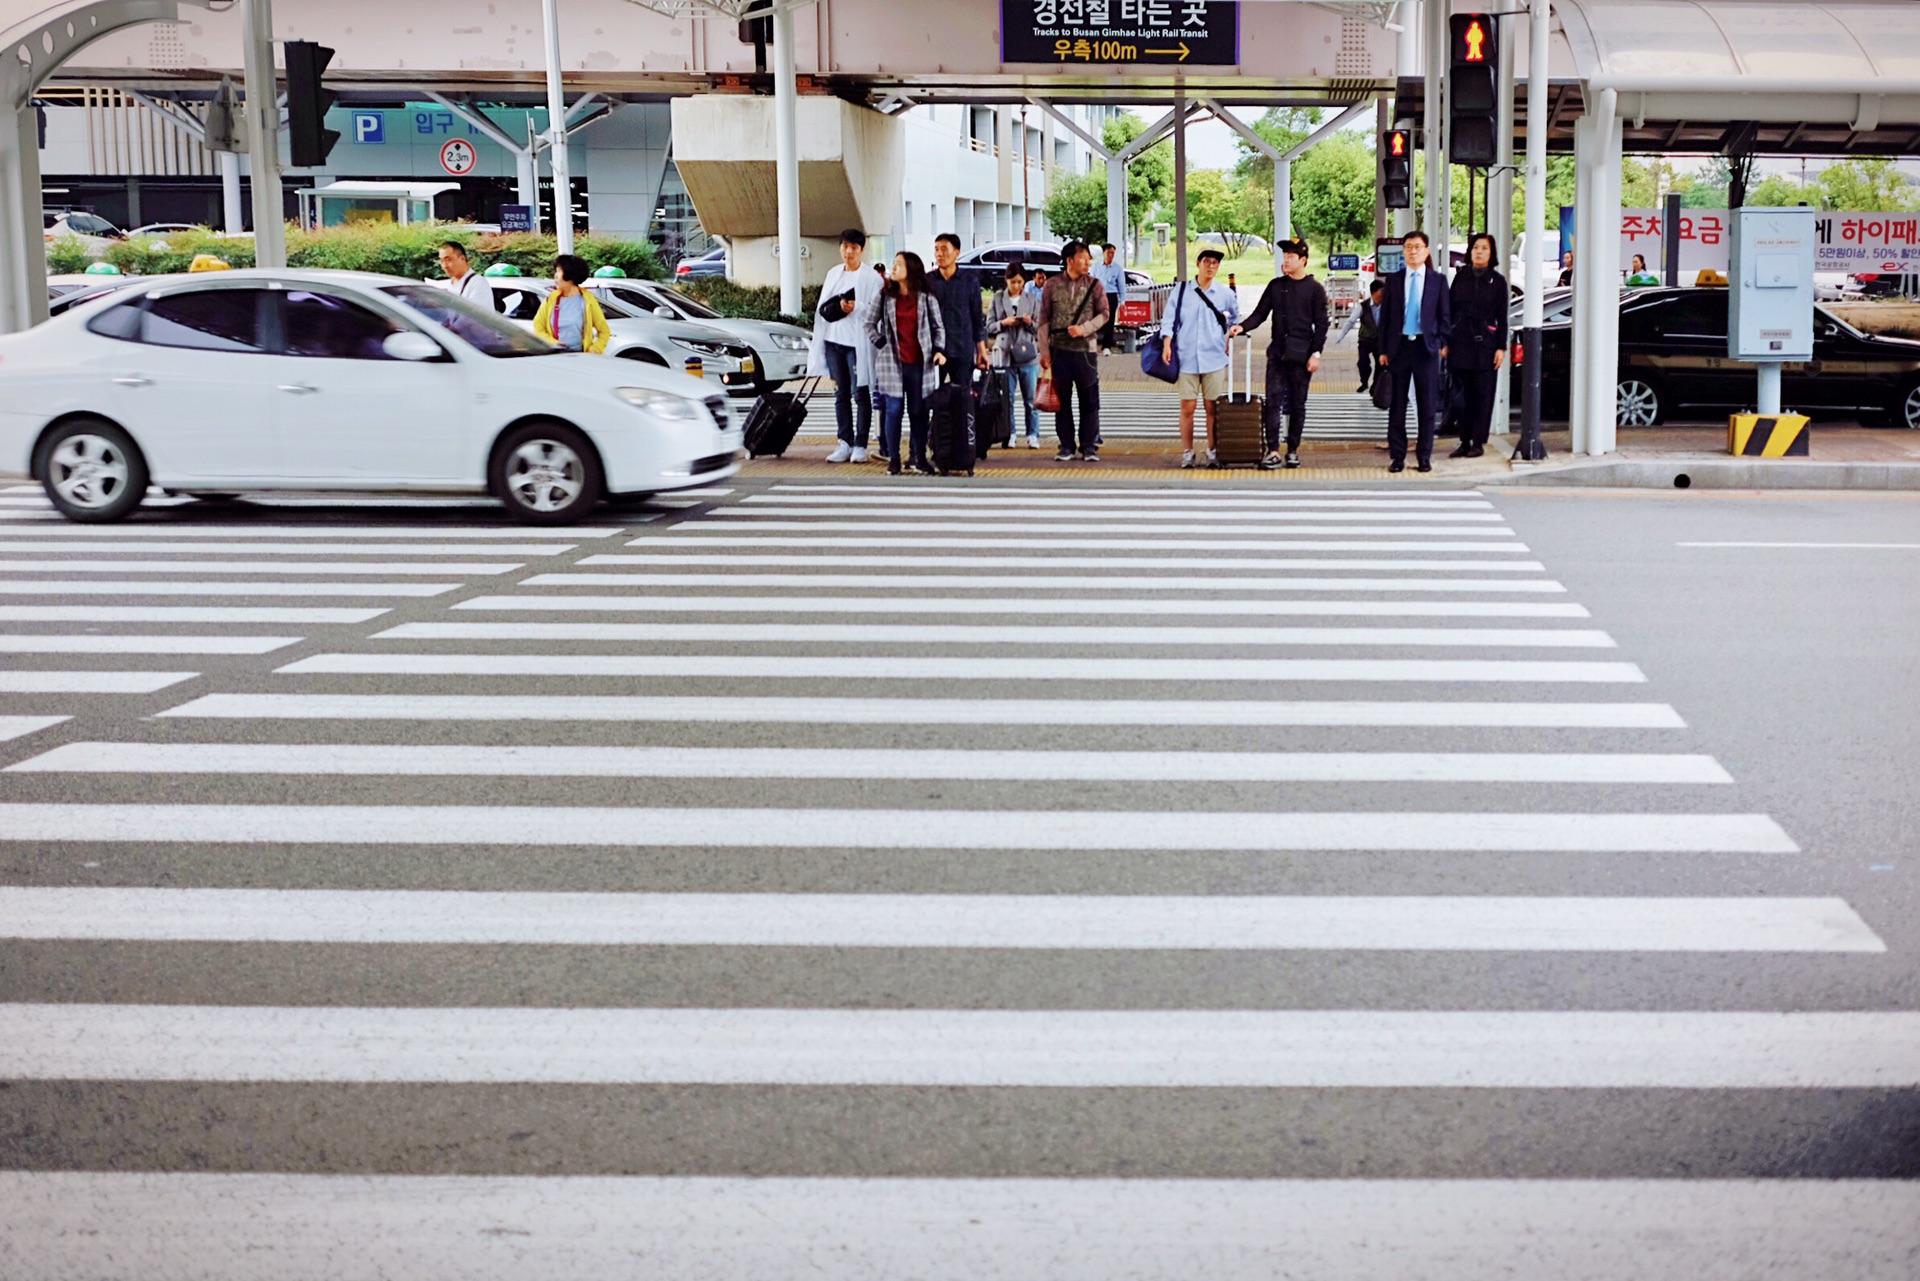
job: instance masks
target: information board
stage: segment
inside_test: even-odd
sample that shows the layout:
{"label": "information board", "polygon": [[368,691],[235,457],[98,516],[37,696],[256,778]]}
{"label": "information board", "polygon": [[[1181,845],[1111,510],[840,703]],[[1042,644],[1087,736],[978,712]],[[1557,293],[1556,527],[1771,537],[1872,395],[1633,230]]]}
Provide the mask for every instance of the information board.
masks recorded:
{"label": "information board", "polygon": [[1238,65],[1239,4],[1221,0],[1001,0],[1002,62],[1035,63]]}
{"label": "information board", "polygon": [[[1920,214],[1816,210],[1814,217],[1815,270],[1823,273],[1900,274],[1920,272]],[[1682,283],[1689,283],[1702,268],[1726,272],[1730,263],[1731,218],[1727,210],[1686,209],[1682,211],[1680,261]],[[1621,219],[1619,266],[1623,272],[1632,272],[1634,255],[1640,256],[1649,272],[1658,276],[1664,269],[1664,216],[1659,210],[1624,208]],[[1577,211],[1561,207],[1560,251],[1571,251],[1577,223]]]}
{"label": "information board", "polygon": [[1333,272],[1357,272],[1360,267],[1360,256],[1356,254],[1330,254],[1329,259],[1329,270]]}
{"label": "information board", "polygon": [[523,233],[533,231],[532,208],[525,205],[512,204],[499,206],[499,223],[503,233]]}

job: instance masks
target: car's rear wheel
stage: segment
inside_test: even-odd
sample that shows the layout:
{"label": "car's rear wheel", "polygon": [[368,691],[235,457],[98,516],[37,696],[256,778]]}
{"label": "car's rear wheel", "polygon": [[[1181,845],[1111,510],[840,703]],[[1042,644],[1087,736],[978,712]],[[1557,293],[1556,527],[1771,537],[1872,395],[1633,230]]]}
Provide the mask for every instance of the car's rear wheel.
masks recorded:
{"label": "car's rear wheel", "polygon": [[1903,384],[1889,406],[1889,418],[1892,426],[1912,430],[1920,430],[1920,377],[1911,378]]}
{"label": "car's rear wheel", "polygon": [[56,509],[73,521],[88,523],[118,521],[134,511],[143,500],[149,481],[148,467],[137,446],[122,428],[101,419],[75,419],[56,428],[42,444],[39,472],[45,492]]}
{"label": "car's rear wheel", "polygon": [[602,496],[604,484],[601,464],[590,442],[577,429],[561,423],[531,423],[507,432],[494,453],[491,478],[493,490],[517,519],[533,524],[566,524],[581,518]]}
{"label": "car's rear wheel", "polygon": [[1623,427],[1647,427],[1657,425],[1662,419],[1664,411],[1660,388],[1651,378],[1638,374],[1628,374],[1620,377],[1617,386],[1617,425]]}

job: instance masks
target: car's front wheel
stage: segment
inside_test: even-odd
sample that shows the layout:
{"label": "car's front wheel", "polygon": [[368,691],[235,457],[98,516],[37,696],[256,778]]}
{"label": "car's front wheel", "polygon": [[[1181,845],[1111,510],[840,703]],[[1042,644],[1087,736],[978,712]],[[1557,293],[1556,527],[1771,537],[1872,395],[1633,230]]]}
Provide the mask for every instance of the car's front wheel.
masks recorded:
{"label": "car's front wheel", "polygon": [[517,519],[533,524],[565,524],[578,520],[601,498],[604,485],[601,464],[590,442],[577,429],[561,423],[530,423],[514,429],[502,437],[493,457],[491,481],[493,490]]}
{"label": "car's front wheel", "polygon": [[1659,387],[1649,378],[1635,373],[1619,377],[1617,389],[1617,425],[1621,427],[1648,427],[1656,425],[1662,420],[1664,410]]}
{"label": "car's front wheel", "polygon": [[1912,430],[1920,430],[1920,376],[1904,382],[1889,406],[1889,419],[1892,426]]}
{"label": "car's front wheel", "polygon": [[148,467],[137,446],[122,428],[101,419],[77,419],[59,426],[42,444],[38,472],[50,501],[67,519],[88,523],[118,521],[131,513],[143,500],[149,481]]}

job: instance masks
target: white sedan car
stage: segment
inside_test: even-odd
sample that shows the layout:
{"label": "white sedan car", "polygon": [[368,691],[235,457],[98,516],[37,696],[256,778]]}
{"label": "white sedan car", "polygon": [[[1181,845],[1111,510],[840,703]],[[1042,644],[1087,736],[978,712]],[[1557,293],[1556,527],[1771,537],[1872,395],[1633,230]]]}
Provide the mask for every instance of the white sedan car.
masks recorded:
{"label": "white sedan car", "polygon": [[492,493],[523,521],[558,524],[578,519],[604,496],[621,499],[708,483],[735,473],[745,457],[727,398],[681,372],[564,351],[494,314],[422,282],[349,272],[251,270],[141,281],[23,333],[0,338],[0,468],[30,472],[65,516],[87,522],[117,520],[137,508],[151,483],[172,492],[213,494],[270,489]]}
{"label": "white sedan car", "polygon": [[763,383],[770,390],[788,381],[806,377],[812,332],[788,323],[727,317],[670,285],[642,280],[618,278],[594,278],[585,285],[601,299],[611,320],[617,316],[655,315],[694,322],[729,334],[752,347]]}

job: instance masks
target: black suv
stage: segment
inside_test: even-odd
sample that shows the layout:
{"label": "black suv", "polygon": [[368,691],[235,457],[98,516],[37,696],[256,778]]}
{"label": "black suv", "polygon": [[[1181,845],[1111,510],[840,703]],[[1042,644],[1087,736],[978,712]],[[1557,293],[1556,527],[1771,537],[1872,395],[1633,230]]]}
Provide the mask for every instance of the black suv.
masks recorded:
{"label": "black suv", "polygon": [[[1684,408],[1724,412],[1752,408],[1756,394],[1756,366],[1727,356],[1728,291],[1715,288],[1647,288],[1622,294],[1619,336],[1618,425],[1654,426]],[[1843,414],[1869,424],[1920,429],[1920,341],[1866,334],[1817,306],[1813,360],[1785,364],[1782,402],[1791,411]],[[1543,391],[1547,415],[1565,418],[1569,400],[1572,328],[1564,321],[1543,328]]]}

